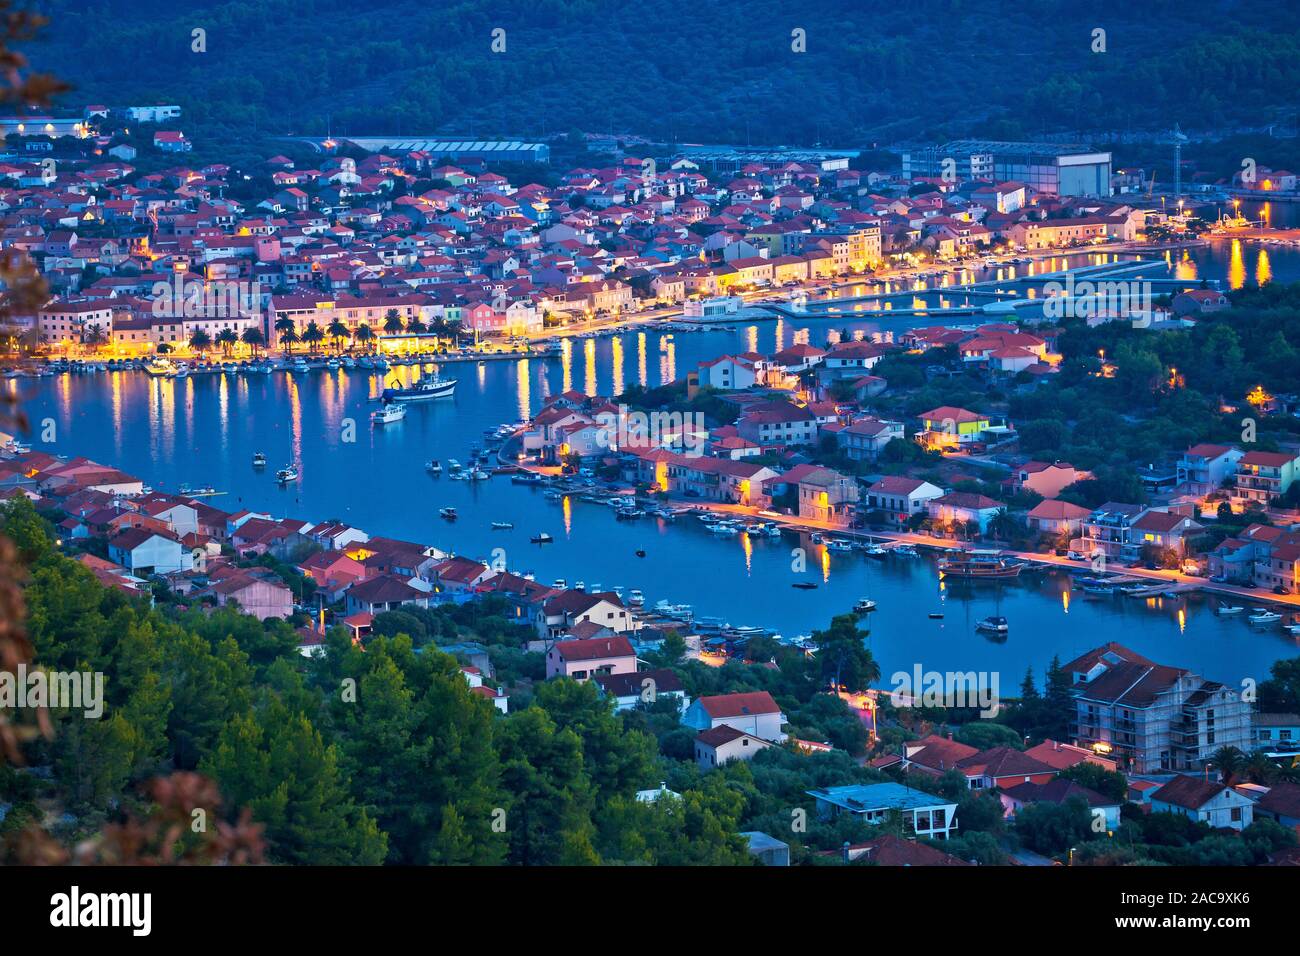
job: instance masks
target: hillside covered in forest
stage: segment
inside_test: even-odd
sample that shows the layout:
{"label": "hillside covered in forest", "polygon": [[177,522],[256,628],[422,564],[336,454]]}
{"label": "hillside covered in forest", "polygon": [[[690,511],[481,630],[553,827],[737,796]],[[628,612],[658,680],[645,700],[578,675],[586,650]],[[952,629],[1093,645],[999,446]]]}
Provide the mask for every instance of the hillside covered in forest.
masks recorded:
{"label": "hillside covered in forest", "polygon": [[[255,0],[184,2],[153,0],[50,0],[37,6],[53,19],[45,39],[29,51],[34,65],[74,84],[63,103],[177,102],[188,123],[267,133],[422,134],[535,137],[573,130],[643,136],[666,142],[732,142],[858,145],[973,132],[1006,138],[1097,130],[1233,128],[1294,120],[1300,75],[1300,25],[1278,21],[1278,9],[1228,0],[1159,0],[1138,6],[1110,0],[1084,5],[1068,0],[990,0],[975,6],[964,0],[821,2],[794,7],[776,0],[704,3],[674,0],[636,6],[610,0],[446,0],[377,0],[364,4],[327,0]],[[203,52],[194,52],[194,30],[203,30]]]}

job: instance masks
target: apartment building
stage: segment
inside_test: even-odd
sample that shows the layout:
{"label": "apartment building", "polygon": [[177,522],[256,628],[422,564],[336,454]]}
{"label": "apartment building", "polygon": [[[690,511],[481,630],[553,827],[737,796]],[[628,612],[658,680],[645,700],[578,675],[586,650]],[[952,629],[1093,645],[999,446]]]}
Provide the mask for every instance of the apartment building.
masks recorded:
{"label": "apartment building", "polygon": [[1199,772],[1217,749],[1230,745],[1249,752],[1253,743],[1250,707],[1234,690],[1182,668],[1158,664],[1113,641],[1088,652],[1063,667],[1070,676],[1076,710],[1071,729],[1076,744],[1110,756],[1129,772],[1146,773],[1186,770]]}

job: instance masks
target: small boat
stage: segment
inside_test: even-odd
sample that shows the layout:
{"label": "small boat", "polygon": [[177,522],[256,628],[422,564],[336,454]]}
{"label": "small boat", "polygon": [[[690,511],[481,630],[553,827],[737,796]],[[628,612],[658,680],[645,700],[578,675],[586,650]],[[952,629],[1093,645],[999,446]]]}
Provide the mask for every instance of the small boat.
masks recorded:
{"label": "small boat", "polygon": [[217,494],[216,490],[211,486],[198,486],[182,485],[178,490],[177,494],[187,497],[195,497],[212,496]]}
{"label": "small boat", "polygon": [[794,582],[791,586],[798,589],[809,590],[816,589],[819,585],[815,582]]}
{"label": "small boat", "polygon": [[253,455],[252,460],[252,466],[256,468],[264,468],[267,464],[267,458],[265,454],[259,452]]}
{"label": "small boat", "polygon": [[868,544],[862,549],[868,557],[877,558],[882,558],[888,555],[888,550],[877,544]]}
{"label": "small boat", "polygon": [[826,543],[827,550],[844,553],[851,552],[855,549],[851,541],[843,539],[832,539]]}
{"label": "small boat", "polygon": [[1182,594],[1179,592],[1171,589],[1160,592],[1162,597],[1175,600],[1181,598]]}
{"label": "small boat", "polygon": [[171,363],[160,359],[153,359],[144,366],[144,370],[149,376],[157,377],[172,376],[175,372],[175,368]]}
{"label": "small boat", "polygon": [[643,516],[645,512],[635,508],[626,507],[622,507],[617,509],[615,513],[617,520],[636,520]]}
{"label": "small boat", "polygon": [[468,480],[475,481],[479,481],[488,479],[491,477],[490,473],[479,468],[476,467],[469,470],[466,474]]}
{"label": "small boat", "polygon": [[444,507],[439,510],[440,517],[449,521],[455,521],[458,517],[457,510],[453,507]]}
{"label": "small boat", "polygon": [[896,546],[893,550],[894,554],[905,556],[917,556],[918,554],[914,546],[907,544],[903,544]]}
{"label": "small boat", "polygon": [[456,459],[452,458],[448,460],[448,470],[453,473],[461,471],[461,463]]}
{"label": "small boat", "polygon": [[989,616],[977,622],[976,627],[977,630],[1001,634],[1007,633],[1009,629],[1006,617],[1001,616]]}
{"label": "small boat", "polygon": [[706,528],[709,532],[717,534],[725,534],[729,535],[737,533],[738,529],[735,525],[725,522],[716,522],[718,523],[706,524]]}
{"label": "small boat", "polygon": [[543,532],[529,538],[531,543],[538,544],[552,543],[554,540],[553,536],[548,533]]}
{"label": "small boat", "polygon": [[633,589],[629,592],[628,603],[632,606],[639,607],[644,605],[644,594],[638,589]]}
{"label": "small boat", "polygon": [[295,480],[299,477],[299,472],[295,465],[289,464],[277,471],[276,475],[278,482],[285,483]]}
{"label": "small boat", "polygon": [[1276,623],[1282,620],[1282,615],[1276,612],[1265,610],[1257,610],[1248,617],[1248,621],[1254,625],[1263,625]]}
{"label": "small boat", "polygon": [[552,587],[561,590],[567,590],[567,580],[563,578],[558,578],[553,581]]}
{"label": "small boat", "polygon": [[944,612],[932,612],[927,616],[931,619],[940,619],[944,618]]}
{"label": "small boat", "polygon": [[514,528],[513,523],[509,522],[503,522],[495,521],[490,523],[493,530],[509,530]]}
{"label": "small boat", "polygon": [[1229,605],[1222,602],[1217,609],[1217,613],[1222,616],[1241,614],[1244,610],[1243,606]]}
{"label": "small boat", "polygon": [[441,464],[437,459],[433,459],[425,463],[425,469],[433,474],[441,474],[443,469]]}
{"label": "small boat", "polygon": [[406,406],[401,403],[390,403],[371,413],[370,420],[373,425],[383,425],[400,421],[406,416]]}
{"label": "small boat", "polygon": [[874,611],[878,605],[874,600],[867,598],[862,598],[857,601],[854,606],[854,612],[859,614]]}

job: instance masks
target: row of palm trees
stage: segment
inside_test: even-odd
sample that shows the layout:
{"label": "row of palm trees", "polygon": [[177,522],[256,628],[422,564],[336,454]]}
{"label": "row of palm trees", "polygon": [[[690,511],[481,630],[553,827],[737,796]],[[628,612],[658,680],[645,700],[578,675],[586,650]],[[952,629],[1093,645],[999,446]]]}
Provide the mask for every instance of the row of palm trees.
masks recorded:
{"label": "row of palm trees", "polygon": [[[320,344],[328,339],[332,342],[336,352],[342,352],[345,343],[359,344],[364,350],[369,351],[378,336],[368,323],[361,323],[354,328],[336,319],[323,329],[313,320],[300,333],[294,320],[287,318],[282,318],[273,323],[278,344],[291,354],[295,345],[301,342],[307,346],[309,352],[314,352]],[[391,309],[386,313],[383,325],[384,334],[395,335],[404,332],[419,334],[435,331],[431,326],[414,317],[404,322],[397,309]]]}
{"label": "row of palm trees", "polygon": [[242,342],[250,348],[255,356],[259,355],[259,350],[266,345],[265,337],[259,329],[249,328],[239,335],[231,328],[223,328],[213,337],[203,330],[196,330],[189,339],[189,346],[193,351],[203,354],[215,343],[228,358],[237,343]]}

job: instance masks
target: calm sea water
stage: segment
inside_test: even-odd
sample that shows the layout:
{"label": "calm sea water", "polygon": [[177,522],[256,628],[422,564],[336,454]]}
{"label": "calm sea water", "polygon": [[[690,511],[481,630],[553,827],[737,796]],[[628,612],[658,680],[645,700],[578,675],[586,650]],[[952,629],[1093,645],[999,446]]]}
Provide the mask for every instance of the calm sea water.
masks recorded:
{"label": "calm sea water", "polygon": [[[383,382],[378,374],[344,371],[159,380],[134,372],[4,381],[0,387],[18,389],[33,424],[52,418],[58,432],[52,446],[30,437],[36,448],[113,463],[165,491],[202,482],[227,493],[207,500],[226,511],[247,507],[307,520],[342,519],[370,532],[416,540],[488,560],[500,548],[510,568],[533,571],[539,580],[642,589],[649,605],[662,598],[692,605],[697,614],[772,628],[788,636],[810,632],[866,595],[877,600],[870,643],[886,674],[921,663],[926,669],[998,671],[1007,691],[1018,683],[1028,665],[1040,671],[1055,653],[1067,658],[1109,640],[1121,641],[1155,660],[1190,667],[1224,682],[1263,677],[1274,659],[1300,654],[1300,645],[1281,630],[1254,630],[1241,617],[1217,618],[1211,600],[1089,598],[1069,590],[1068,575],[1054,573],[1006,584],[960,585],[941,590],[930,559],[829,554],[794,535],[762,540],[709,534],[694,519],[618,521],[608,507],[573,499],[557,504],[501,476],[480,484],[430,477],[422,466],[430,458],[465,458],[487,429],[534,415],[546,397],[571,388],[614,395],[635,382],[652,387],[676,379],[704,359],[746,348],[769,352],[797,341],[824,342],[829,328],[900,329],[927,321],[879,316],[797,323],[771,321],[699,333],[630,332],[616,337],[573,341],[564,358],[447,366],[442,372],[459,380],[455,399],[410,406],[405,421],[379,428],[366,420]],[[1262,248],[1219,245],[1174,262],[1177,269],[1228,278],[1237,257],[1253,282]],[[1300,252],[1268,250],[1269,277],[1282,282],[1300,280]],[[1002,643],[976,633],[975,622],[989,614],[1006,615],[1012,631]],[[290,459],[300,464],[301,477],[289,486],[277,486],[272,472]],[[792,571],[792,549],[807,547],[807,571]],[[451,504],[461,513],[455,525],[439,520],[438,509]],[[552,546],[529,545],[528,537],[544,530],[556,537]],[[268,454],[270,466],[259,474],[250,464],[258,451]],[[817,580],[817,590],[793,589],[795,580]],[[347,418],[355,421],[355,442],[344,441]],[[514,530],[493,531],[491,521],[513,521]],[[400,368],[387,377],[411,377],[414,370]]]}

